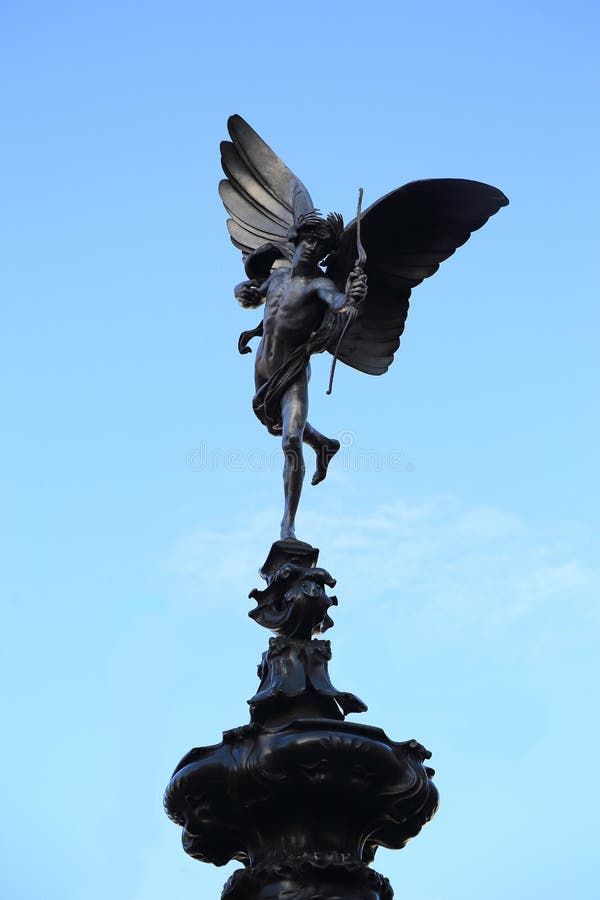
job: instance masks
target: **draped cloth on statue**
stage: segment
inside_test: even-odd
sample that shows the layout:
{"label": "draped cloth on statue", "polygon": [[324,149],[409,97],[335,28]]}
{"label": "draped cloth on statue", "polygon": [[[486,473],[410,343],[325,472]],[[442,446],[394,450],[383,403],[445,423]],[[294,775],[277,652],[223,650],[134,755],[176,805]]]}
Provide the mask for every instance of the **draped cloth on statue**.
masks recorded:
{"label": "draped cloth on statue", "polygon": [[252,403],[254,413],[272,435],[281,435],[282,431],[281,398],[308,366],[312,354],[324,352],[328,347],[335,335],[337,314],[328,313],[325,317],[320,327],[310,337],[306,343],[296,348],[290,355],[286,361],[255,393]]}

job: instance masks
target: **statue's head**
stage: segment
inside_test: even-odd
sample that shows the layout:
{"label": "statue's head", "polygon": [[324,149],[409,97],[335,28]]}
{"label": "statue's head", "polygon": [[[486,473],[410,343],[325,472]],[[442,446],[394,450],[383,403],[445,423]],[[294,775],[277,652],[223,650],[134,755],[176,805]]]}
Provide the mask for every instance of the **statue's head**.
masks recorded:
{"label": "statue's head", "polygon": [[268,277],[272,267],[281,260],[285,260],[288,266],[300,244],[304,245],[301,249],[309,255],[310,261],[318,263],[338,248],[344,228],[342,216],[336,213],[331,213],[325,218],[321,216],[318,210],[313,209],[296,217],[294,225],[289,228],[285,241],[269,241],[249,253],[246,257],[244,263],[248,278],[260,280]]}
{"label": "statue's head", "polygon": [[318,210],[314,209],[298,216],[294,224],[289,230],[287,236],[288,241],[297,247],[302,242],[310,242],[314,249],[315,256],[319,261],[337,248],[344,229],[342,216],[336,213],[331,213],[324,219]]}

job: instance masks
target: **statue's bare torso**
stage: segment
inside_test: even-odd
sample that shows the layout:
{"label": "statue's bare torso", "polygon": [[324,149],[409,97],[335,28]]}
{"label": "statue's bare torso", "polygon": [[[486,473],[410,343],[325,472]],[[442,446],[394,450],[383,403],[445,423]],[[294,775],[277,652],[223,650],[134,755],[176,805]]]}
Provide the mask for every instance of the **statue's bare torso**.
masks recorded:
{"label": "statue's bare torso", "polygon": [[[265,295],[265,309],[263,321],[263,335],[257,351],[255,369],[256,385],[257,389],[280,368],[297,348],[306,344],[312,333],[318,329],[328,308],[333,307],[341,308],[346,301],[345,295],[337,293],[334,284],[325,277],[314,277],[299,275],[292,276],[290,269],[280,269],[274,271],[261,289]],[[325,297],[330,298],[330,302],[326,303]]]}

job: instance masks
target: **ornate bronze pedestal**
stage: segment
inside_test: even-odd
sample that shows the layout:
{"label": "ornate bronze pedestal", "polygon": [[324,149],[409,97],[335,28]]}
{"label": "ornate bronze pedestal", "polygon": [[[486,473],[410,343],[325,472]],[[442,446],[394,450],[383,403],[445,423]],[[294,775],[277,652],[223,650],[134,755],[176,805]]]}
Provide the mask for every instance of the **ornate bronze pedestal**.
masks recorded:
{"label": "ornate bronze pedestal", "polygon": [[401,849],[436,812],[438,794],[431,780],[434,771],[424,764],[431,754],[417,741],[393,742],[380,728],[344,722],[345,714],[367,710],[355,695],[335,689],[329,677],[328,664],[331,657],[329,641],[311,636],[333,625],[327,611],[338,602],[324,590],[336,584],[328,572],[316,566],[318,550],[296,540],[275,543],[261,572],[267,583],[266,590],[250,592],[258,605],[249,615],[276,633],[258,666],[259,689],[250,700],[251,723],[224,733],[221,744],[193,749],[179,763],[165,793],[165,809],[172,820],[183,827],[183,848],[196,859],[220,866],[235,858],[245,865],[228,880],[222,896],[228,900],[388,900],[394,895],[388,881],[369,867],[378,846]]}

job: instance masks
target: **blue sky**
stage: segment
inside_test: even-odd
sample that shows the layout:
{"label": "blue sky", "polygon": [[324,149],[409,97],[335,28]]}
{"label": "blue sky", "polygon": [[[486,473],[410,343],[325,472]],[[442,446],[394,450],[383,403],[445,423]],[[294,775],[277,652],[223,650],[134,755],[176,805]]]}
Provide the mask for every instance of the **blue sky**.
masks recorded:
{"label": "blue sky", "polygon": [[244,723],[266,634],[247,618],[247,596],[276,531],[282,508],[278,447],[251,414],[252,359],[236,354],[237,334],[259,320],[234,301],[231,287],[244,277],[216,190],[227,115],[242,113],[307,184],[317,205],[352,217],[360,184],[367,204],[404,182],[426,177],[467,177],[496,184],[512,201],[414,293],[400,352],[385,378],[370,378],[339,365],[333,397],[325,397],[329,360],[315,360],[310,419],[346,443],[324,486],[305,489],[297,534],[321,548],[321,561],[338,579],[331,679],[369,704],[362,721],[383,726],[397,741],[415,737],[431,749],[442,803],[436,820],[401,853],[379,852],[375,865],[410,900],[598,897],[594,805],[597,801],[598,563],[598,9],[588,2],[368,4],[227,4],[208,12],[187,2],[5,3],[0,8],[0,77],[3,130],[0,288],[3,304],[2,570],[4,719],[1,893],[12,900],[174,900],[192,895],[217,897],[228,872],[189,861],[161,807],[162,791],[177,760],[192,746],[217,742],[222,730]]}

